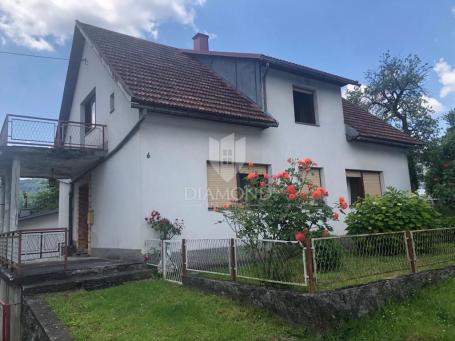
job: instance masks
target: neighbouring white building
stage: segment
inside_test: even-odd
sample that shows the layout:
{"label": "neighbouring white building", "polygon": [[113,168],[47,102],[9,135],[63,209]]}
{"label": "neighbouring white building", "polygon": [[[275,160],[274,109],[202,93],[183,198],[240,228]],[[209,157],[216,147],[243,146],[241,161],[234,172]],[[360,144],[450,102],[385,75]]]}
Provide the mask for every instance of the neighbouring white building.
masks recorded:
{"label": "neighbouring white building", "polygon": [[[288,157],[309,157],[317,161],[319,168],[312,169],[313,180],[329,189],[328,203],[335,202],[340,195],[353,199],[368,194],[380,195],[389,185],[404,190],[410,190],[407,150],[418,142],[370,114],[342,99],[341,88],[356,81],[260,54],[217,52],[208,50],[208,36],[201,34],[194,36],[194,50],[178,49],[76,22],[71,54],[59,120],[66,123],[59,136],[63,146],[85,146],[85,150],[101,146],[104,152],[83,167],[77,164],[68,172],[71,182],[62,186],[59,225],[69,226],[72,240],[79,250],[97,256],[130,257],[140,255],[146,239],[156,237],[143,218],[156,209],[165,217],[184,219],[185,227],[182,238],[225,238],[233,235],[226,223],[217,223],[221,215],[212,210],[231,198],[212,198],[207,192],[229,192],[242,184],[245,174],[245,162],[252,161],[259,172],[275,173],[285,167]],[[334,223],[336,233],[343,233],[344,223]]]}

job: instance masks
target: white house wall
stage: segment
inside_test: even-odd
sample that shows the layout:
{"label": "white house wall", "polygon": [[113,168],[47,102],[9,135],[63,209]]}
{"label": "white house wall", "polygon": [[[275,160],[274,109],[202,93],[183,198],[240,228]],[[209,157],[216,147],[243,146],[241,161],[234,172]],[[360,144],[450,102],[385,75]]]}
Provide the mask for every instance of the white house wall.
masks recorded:
{"label": "white house wall", "polygon": [[[403,149],[383,145],[347,142],[345,135],[340,88],[332,85],[290,77],[280,72],[270,71],[267,81],[268,110],[280,123],[279,127],[264,130],[206,121],[170,117],[154,114],[142,125],[140,133],[141,139],[142,198],[141,202],[142,212],[144,216],[154,209],[160,211],[162,215],[171,219],[182,217],[185,221],[185,231],[182,237],[195,238],[220,238],[233,236],[227,224],[216,224],[222,215],[208,210],[207,200],[204,195],[207,188],[207,173],[206,162],[209,158],[209,138],[219,140],[228,135],[234,133],[237,139],[246,137],[246,161],[271,165],[272,171],[276,172],[284,168],[288,157],[309,157],[317,161],[322,170],[322,181],[329,191],[328,203],[333,203],[341,196],[348,197],[345,169],[354,169],[382,171],[382,187],[392,186],[405,190],[410,190],[406,153]],[[293,84],[317,90],[318,126],[295,124],[292,91]],[[344,233],[345,224],[341,223],[334,224],[336,233]],[[185,190],[192,193],[197,192],[196,198],[185,196]],[[146,230],[147,226],[144,222],[141,230]],[[150,158],[145,157],[150,152]]]}
{"label": "white house wall", "polygon": [[[69,120],[79,122],[84,120],[81,104],[95,87],[96,91],[96,124],[107,124],[106,137],[110,151],[120,142],[139,119],[139,110],[131,108],[128,95],[111,76],[108,67],[101,60],[92,46],[86,42],[84,46],[84,49],[71,108]],[[115,104],[115,108],[114,112],[110,113],[110,94],[114,92]]]}

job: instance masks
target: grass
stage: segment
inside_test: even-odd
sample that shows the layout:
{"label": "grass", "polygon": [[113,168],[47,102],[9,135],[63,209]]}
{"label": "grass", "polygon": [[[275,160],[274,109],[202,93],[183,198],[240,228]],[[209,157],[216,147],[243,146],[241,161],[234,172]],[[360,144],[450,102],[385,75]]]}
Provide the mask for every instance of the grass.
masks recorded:
{"label": "grass", "polygon": [[416,297],[404,303],[392,303],[388,305],[379,313],[372,318],[353,321],[349,322],[334,334],[308,338],[314,340],[347,340],[351,341],[370,340],[406,341],[455,340],[455,278],[426,289],[422,290]]}
{"label": "grass", "polygon": [[121,286],[96,291],[55,294],[47,297],[48,303],[71,330],[76,340],[241,340],[278,340],[301,339],[304,334],[303,328],[293,327],[265,312],[241,305],[231,299],[212,295],[207,295],[164,281],[142,281],[129,283]]}
{"label": "grass", "polygon": [[243,306],[229,299],[201,293],[163,281],[145,281],[130,283],[118,287],[88,292],[79,292],[55,294],[47,296],[47,301],[71,330],[76,340],[253,340],[347,340],[351,341],[370,340],[408,341],[455,340],[455,278],[423,290],[416,297],[404,303],[391,303],[375,316],[347,323],[333,334],[317,335],[305,334],[304,328],[291,326],[267,313]]}
{"label": "grass", "polygon": [[373,317],[348,322],[333,334],[317,335],[305,334],[304,328],[291,326],[265,312],[246,307],[229,299],[201,293],[163,281],[145,281],[130,283],[117,287],[95,291],[54,294],[47,296],[47,301],[71,330],[76,340],[275,340],[339,340],[354,341],[367,340],[410,341],[455,340],[455,278],[421,291],[416,297],[404,303],[391,303]]}

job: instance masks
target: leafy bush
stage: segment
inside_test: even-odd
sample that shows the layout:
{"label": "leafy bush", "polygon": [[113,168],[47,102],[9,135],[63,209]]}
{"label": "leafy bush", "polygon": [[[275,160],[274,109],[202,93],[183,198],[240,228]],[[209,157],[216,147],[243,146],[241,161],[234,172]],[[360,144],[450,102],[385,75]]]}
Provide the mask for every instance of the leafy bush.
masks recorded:
{"label": "leafy bush", "polygon": [[439,222],[440,214],[435,211],[427,201],[415,194],[397,190],[389,187],[388,190],[382,197],[374,197],[368,196],[354,205],[352,211],[347,215],[346,219],[348,234],[378,233],[398,231],[437,228]]}
{"label": "leafy bush", "polygon": [[156,231],[158,232],[161,240],[168,240],[172,239],[175,235],[181,235],[184,225],[183,220],[175,219],[172,223],[169,219],[161,217],[161,215],[157,210],[153,210],[149,216],[145,217],[145,221]]}

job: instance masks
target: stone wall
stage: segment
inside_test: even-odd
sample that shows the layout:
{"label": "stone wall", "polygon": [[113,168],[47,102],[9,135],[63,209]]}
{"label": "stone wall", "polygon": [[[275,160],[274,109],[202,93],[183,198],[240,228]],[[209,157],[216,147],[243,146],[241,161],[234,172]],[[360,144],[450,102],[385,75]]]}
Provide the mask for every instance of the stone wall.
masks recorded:
{"label": "stone wall", "polygon": [[73,339],[68,330],[51,309],[41,298],[37,297],[29,298],[31,297],[24,297],[22,308],[22,340],[33,341],[52,341],[56,340],[61,341],[69,341]]}
{"label": "stone wall", "polygon": [[183,278],[183,285],[199,289],[207,292],[220,294],[232,297],[244,303],[268,310],[292,323],[305,325],[308,329],[320,331],[333,329],[345,321],[362,317],[377,311],[387,303],[392,300],[398,301],[406,299],[412,296],[421,289],[439,281],[455,276],[455,266],[444,269],[428,271],[399,277],[394,279],[378,281],[358,286],[314,294],[302,294],[291,291],[251,285],[236,282],[212,280],[200,277],[190,276]]}

